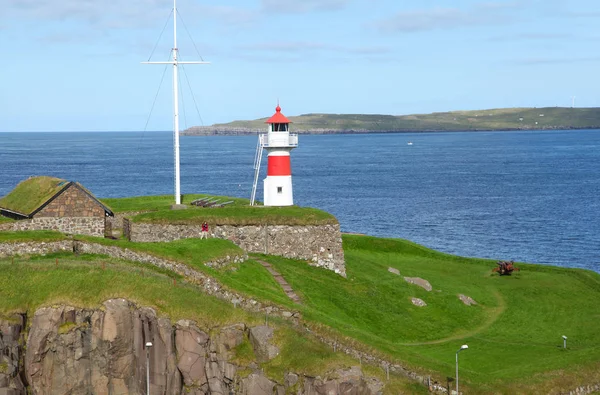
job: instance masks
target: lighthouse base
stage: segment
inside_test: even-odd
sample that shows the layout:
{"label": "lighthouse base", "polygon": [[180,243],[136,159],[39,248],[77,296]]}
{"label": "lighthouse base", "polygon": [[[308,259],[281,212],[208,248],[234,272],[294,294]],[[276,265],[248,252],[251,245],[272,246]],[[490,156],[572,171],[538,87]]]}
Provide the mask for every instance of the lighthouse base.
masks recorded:
{"label": "lighthouse base", "polygon": [[292,176],[269,176],[264,179],[264,206],[293,206]]}

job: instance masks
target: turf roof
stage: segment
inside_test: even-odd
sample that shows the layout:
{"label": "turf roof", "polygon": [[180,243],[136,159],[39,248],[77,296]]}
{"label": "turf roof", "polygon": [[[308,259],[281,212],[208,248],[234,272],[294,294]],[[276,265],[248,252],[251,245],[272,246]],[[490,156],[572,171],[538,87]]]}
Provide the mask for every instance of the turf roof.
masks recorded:
{"label": "turf roof", "polygon": [[0,208],[4,208],[13,211],[27,215],[33,212],[63,188],[68,185],[68,181],[57,178],[45,176],[39,176],[37,177],[32,177],[19,183],[9,194],[0,199]]}

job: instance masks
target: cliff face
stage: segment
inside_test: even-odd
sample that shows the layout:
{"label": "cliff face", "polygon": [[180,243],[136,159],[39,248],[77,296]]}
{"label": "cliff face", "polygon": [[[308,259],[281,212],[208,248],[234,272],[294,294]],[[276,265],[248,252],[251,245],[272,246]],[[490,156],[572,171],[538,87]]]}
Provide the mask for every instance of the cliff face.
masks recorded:
{"label": "cliff face", "polygon": [[[139,308],[123,298],[106,301],[99,309],[89,310],[65,306],[39,308],[29,322],[24,314],[0,319],[0,395],[25,395],[28,389],[33,394],[47,395],[64,394],[146,394],[146,363],[150,368],[150,394],[180,394],[184,391],[189,394],[231,394],[266,395],[291,393],[300,394],[377,394],[383,386],[378,381],[365,379],[358,367],[334,372],[332,380],[296,375],[290,371],[282,384],[266,378],[255,361],[244,367],[234,363],[235,348],[246,342],[251,343],[257,362],[264,362],[276,357],[280,351],[271,342],[274,329],[267,327],[248,328],[242,323],[214,330],[210,336],[198,328],[193,321],[181,320],[174,324],[167,319],[158,317],[151,308]],[[152,342],[147,358],[146,342]],[[244,378],[237,373],[241,370],[245,371]]]}

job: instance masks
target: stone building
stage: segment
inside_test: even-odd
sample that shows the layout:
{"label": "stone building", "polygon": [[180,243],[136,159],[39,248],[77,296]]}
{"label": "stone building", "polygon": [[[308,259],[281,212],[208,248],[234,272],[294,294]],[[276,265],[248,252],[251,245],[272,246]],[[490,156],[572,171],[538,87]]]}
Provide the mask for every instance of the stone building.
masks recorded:
{"label": "stone building", "polygon": [[16,188],[0,200],[0,215],[17,220],[8,224],[0,225],[4,230],[56,230],[64,233],[102,236],[108,233],[106,217],[110,217],[114,215],[111,209],[100,201],[89,191],[78,183],[51,177],[43,176],[39,177],[32,177],[18,184]]}

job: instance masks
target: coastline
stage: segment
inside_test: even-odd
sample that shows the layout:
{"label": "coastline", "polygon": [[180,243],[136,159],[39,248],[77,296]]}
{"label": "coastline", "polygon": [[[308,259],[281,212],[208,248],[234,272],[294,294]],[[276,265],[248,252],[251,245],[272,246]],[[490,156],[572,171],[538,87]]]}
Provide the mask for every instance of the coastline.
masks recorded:
{"label": "coastline", "polygon": [[[383,130],[347,129],[305,129],[293,130],[293,132],[302,135],[329,135],[346,134],[350,135],[359,134],[397,134],[420,133],[439,133],[462,132],[504,132],[527,131],[568,131],[591,130],[596,130],[600,129],[600,125],[596,126],[582,127],[541,127],[535,128],[531,127],[515,128],[503,128],[499,129],[489,128],[461,129],[421,129],[417,130],[413,129]],[[192,127],[181,132],[181,136],[255,136],[266,131],[261,129],[239,128],[203,127]]]}

